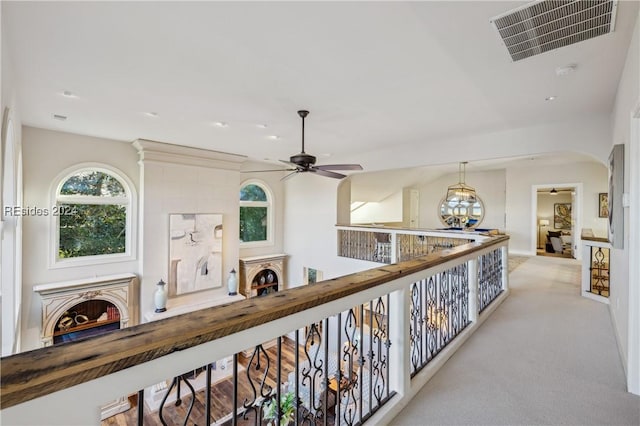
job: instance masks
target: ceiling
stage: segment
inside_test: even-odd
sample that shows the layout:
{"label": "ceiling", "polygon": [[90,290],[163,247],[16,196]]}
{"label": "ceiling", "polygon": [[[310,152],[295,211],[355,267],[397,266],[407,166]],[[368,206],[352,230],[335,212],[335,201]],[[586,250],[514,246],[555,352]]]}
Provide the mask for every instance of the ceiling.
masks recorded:
{"label": "ceiling", "polygon": [[[319,163],[337,162],[342,157],[399,144],[437,144],[441,139],[575,118],[586,114],[610,114],[638,8],[638,2],[619,1],[614,33],[512,63],[489,19],[527,2],[93,2],[2,2],[3,48],[7,46],[23,124],[43,128],[128,141],[142,138],[245,155],[255,159],[284,159],[300,151],[300,121],[295,111],[302,108],[312,111],[306,122],[306,151],[319,156]],[[555,69],[570,64],[577,64],[576,72],[559,78]],[[55,114],[68,117],[64,122],[53,118]],[[555,101],[544,101],[548,96],[558,96]]]}

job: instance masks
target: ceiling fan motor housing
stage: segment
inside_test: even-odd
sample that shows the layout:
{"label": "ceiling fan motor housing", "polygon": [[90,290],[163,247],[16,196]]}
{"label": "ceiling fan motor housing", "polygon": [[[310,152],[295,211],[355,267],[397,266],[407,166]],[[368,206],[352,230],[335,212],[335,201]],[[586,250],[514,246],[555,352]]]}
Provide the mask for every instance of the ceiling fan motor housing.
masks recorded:
{"label": "ceiling fan motor housing", "polygon": [[297,165],[305,168],[309,166],[314,165],[316,161],[316,157],[305,153],[301,153],[290,157],[290,162]]}

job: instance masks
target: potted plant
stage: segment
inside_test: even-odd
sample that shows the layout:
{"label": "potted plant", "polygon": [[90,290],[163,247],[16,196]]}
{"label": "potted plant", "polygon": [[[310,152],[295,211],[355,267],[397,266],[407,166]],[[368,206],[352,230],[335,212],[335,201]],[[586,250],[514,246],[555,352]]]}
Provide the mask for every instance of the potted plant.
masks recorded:
{"label": "potted plant", "polygon": [[[279,426],[285,426],[294,420],[295,410],[296,406],[295,401],[295,396],[293,392],[291,391],[281,394],[280,406],[281,418]],[[263,416],[264,420],[269,420],[268,425],[274,426],[278,415],[277,410],[276,397],[273,397],[266,405],[264,409]]]}

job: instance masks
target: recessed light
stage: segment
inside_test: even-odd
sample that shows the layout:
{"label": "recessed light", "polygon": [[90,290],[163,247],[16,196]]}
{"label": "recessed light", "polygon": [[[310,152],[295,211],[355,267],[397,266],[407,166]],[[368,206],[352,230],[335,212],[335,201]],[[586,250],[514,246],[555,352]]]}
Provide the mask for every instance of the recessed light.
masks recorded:
{"label": "recessed light", "polygon": [[544,99],[547,101],[553,101],[557,99],[557,96],[550,96]]}
{"label": "recessed light", "polygon": [[150,117],[158,117],[158,113],[156,112],[147,112],[144,114]]}
{"label": "recessed light", "polygon": [[329,157],[333,154],[329,153],[321,153],[320,156],[323,157]]}
{"label": "recessed light", "polygon": [[269,140],[280,140],[280,136],[276,135],[271,135],[267,137]]}
{"label": "recessed light", "polygon": [[215,122],[214,121],[213,125],[220,128],[226,128],[228,127],[228,123],[219,121]]}
{"label": "recessed light", "polygon": [[77,96],[73,93],[69,91],[65,91],[61,94],[65,97],[70,98],[76,98]]}
{"label": "recessed light", "polygon": [[255,126],[261,129],[265,129],[268,128],[268,125],[266,124],[258,124]]}
{"label": "recessed light", "polygon": [[68,117],[63,115],[57,114],[53,114],[53,118],[60,121],[66,121]]}

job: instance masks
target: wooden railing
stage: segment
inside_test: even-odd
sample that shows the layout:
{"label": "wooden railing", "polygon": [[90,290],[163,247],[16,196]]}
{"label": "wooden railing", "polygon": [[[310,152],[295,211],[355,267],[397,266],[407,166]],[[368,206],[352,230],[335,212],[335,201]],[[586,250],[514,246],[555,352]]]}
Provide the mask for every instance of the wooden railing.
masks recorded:
{"label": "wooden railing", "polygon": [[[246,350],[261,347],[264,342],[275,339],[281,344],[283,336],[295,334],[296,354],[300,351],[300,340],[306,340],[316,323],[329,328],[328,318],[343,315],[360,317],[358,328],[369,318],[369,325],[378,322],[375,328],[386,327],[385,335],[379,335],[378,343],[386,346],[383,395],[364,412],[361,407],[355,417],[344,418],[340,413],[340,402],[336,406],[336,424],[354,424],[368,419],[373,423],[388,422],[442,364],[484,320],[478,314],[478,258],[499,250],[501,262],[506,263],[508,236],[485,237],[484,241],[470,243],[411,260],[276,293],[135,326],[84,340],[48,347],[3,358],[2,363],[0,397],[3,421],[9,424],[97,424],[100,406],[111,400],[203,366]],[[458,306],[456,312],[467,309],[463,320],[456,325],[456,336],[420,374],[411,373],[411,294],[413,285],[436,275],[465,268],[468,279],[468,290],[457,293],[456,297],[466,297],[467,302]],[[503,270],[497,285],[502,291],[496,300],[501,301],[507,294],[507,276]],[[361,373],[352,373],[348,364],[343,372],[349,380],[365,380]],[[351,352],[351,363],[362,363],[359,353]],[[328,388],[330,377],[324,374],[321,389]],[[276,392],[267,394],[263,399],[280,397],[280,386]],[[488,314],[497,306],[499,301],[484,309]],[[302,374],[296,359],[295,375]],[[338,374],[338,396],[342,381]],[[278,382],[283,378],[278,365]],[[236,416],[231,416],[231,423],[236,424]],[[376,307],[381,299],[384,309]],[[351,343],[349,351],[358,346]],[[301,336],[297,330],[306,330]]]}

